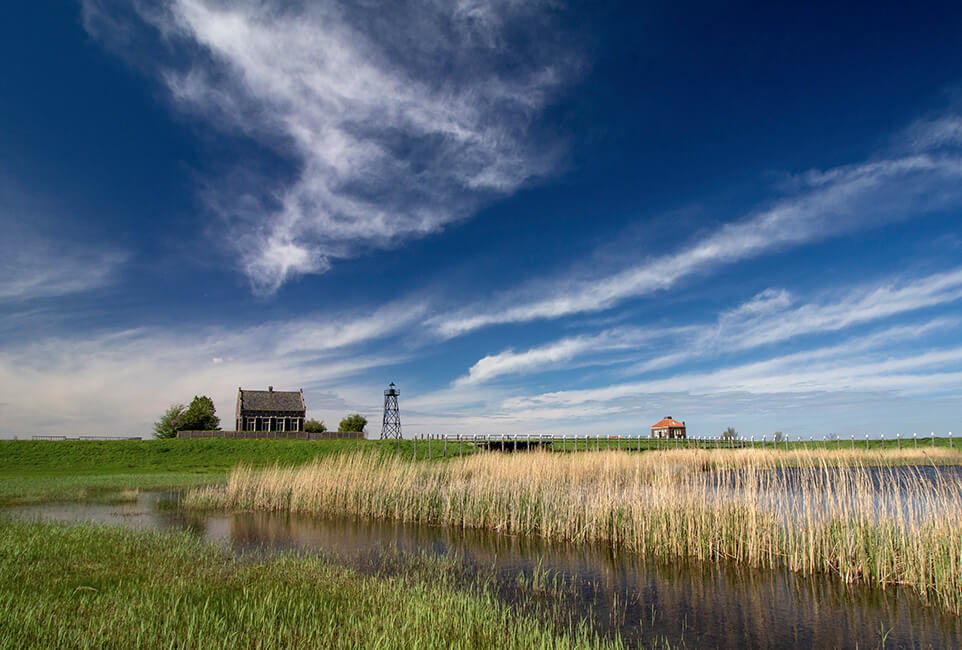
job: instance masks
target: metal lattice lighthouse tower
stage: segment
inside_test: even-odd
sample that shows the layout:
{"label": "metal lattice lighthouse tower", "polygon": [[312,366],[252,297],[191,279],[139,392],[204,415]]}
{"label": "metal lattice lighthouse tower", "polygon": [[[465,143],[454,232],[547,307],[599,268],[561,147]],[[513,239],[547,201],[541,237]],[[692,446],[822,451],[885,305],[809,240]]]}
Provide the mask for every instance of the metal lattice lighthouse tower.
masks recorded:
{"label": "metal lattice lighthouse tower", "polygon": [[392,381],[384,393],[384,406],[382,426],[381,439],[392,438],[401,438],[401,425],[399,412],[398,399],[400,392]]}

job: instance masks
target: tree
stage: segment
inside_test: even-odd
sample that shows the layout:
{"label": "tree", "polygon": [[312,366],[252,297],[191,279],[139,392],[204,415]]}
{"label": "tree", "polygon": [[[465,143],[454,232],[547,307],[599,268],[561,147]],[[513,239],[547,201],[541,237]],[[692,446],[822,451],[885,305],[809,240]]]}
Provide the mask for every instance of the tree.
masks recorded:
{"label": "tree", "polygon": [[310,419],[305,422],[304,427],[304,431],[308,433],[324,433],[327,429],[325,423],[314,419]]}
{"label": "tree", "polygon": [[732,427],[728,427],[722,434],[722,439],[726,441],[733,441],[738,439],[739,435],[736,430]]}
{"label": "tree", "polygon": [[353,414],[342,419],[338,427],[338,432],[358,432],[363,433],[363,432],[368,420],[359,414]]}
{"label": "tree", "polygon": [[773,435],[773,439],[775,443],[777,443],[781,442],[784,438],[784,434],[780,431],[776,431]]}
{"label": "tree", "polygon": [[154,425],[154,437],[159,439],[176,437],[177,430],[175,423],[183,413],[186,407],[182,404],[172,404],[164,413],[161,417]]}
{"label": "tree", "polygon": [[219,418],[215,414],[215,408],[212,399],[206,396],[195,396],[188,407],[173,422],[177,431],[196,431],[219,430],[220,426]]}

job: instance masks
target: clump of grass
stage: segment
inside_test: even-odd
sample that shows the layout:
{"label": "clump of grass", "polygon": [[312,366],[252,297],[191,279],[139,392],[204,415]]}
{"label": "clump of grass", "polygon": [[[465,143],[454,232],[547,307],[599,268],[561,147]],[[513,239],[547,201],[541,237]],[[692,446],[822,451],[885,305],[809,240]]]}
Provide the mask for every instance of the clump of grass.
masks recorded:
{"label": "clump of grass", "polygon": [[785,566],[800,572],[823,572],[879,586],[911,585],[919,595],[954,611],[962,611],[962,483],[939,478],[933,483],[918,472],[877,466],[891,464],[893,451],[868,452],[859,464],[858,451],[836,459],[837,451],[802,450],[790,452],[678,450],[652,454],[599,453],[587,454],[483,454],[446,463],[416,463],[361,454],[327,458],[298,468],[234,469],[226,485],[188,492],[186,502],[189,506],[272,510],[470,527],[577,542],[600,542],[659,557],[733,561],[761,567]]}
{"label": "clump of grass", "polygon": [[315,556],[289,556],[268,560],[240,559],[185,534],[137,533],[121,528],[94,526],[65,527],[49,524],[4,522],[0,530],[0,648],[59,647],[348,648],[619,648],[621,643],[600,638],[582,625],[551,623],[552,611],[544,619],[528,615],[499,601],[490,584],[464,590],[442,565],[395,576],[364,576]]}

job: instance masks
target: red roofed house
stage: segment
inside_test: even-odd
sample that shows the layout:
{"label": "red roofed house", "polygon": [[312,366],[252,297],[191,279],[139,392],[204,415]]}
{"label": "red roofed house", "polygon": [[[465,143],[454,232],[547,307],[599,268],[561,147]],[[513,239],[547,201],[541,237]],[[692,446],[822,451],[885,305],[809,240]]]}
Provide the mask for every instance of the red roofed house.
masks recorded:
{"label": "red roofed house", "polygon": [[655,424],[651,428],[651,438],[668,438],[670,439],[679,438],[683,439],[687,438],[685,421],[679,422],[675,420],[669,415]]}

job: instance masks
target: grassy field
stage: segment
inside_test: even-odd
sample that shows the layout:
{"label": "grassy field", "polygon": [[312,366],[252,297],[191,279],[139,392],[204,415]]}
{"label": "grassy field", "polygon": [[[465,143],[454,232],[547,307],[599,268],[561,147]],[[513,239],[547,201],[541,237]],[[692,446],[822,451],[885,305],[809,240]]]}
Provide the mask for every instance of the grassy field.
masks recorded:
{"label": "grassy field", "polygon": [[489,584],[466,589],[455,579],[455,561],[419,559],[399,575],[365,576],[317,557],[286,557],[268,560],[239,559],[185,534],[143,534],[120,528],[0,522],[0,648],[196,647],[201,648],[618,648],[620,643],[600,640],[579,623],[567,622],[554,605],[558,597],[532,582],[532,597],[514,607],[500,603]]}
{"label": "grassy field", "polygon": [[[656,557],[732,561],[763,567],[785,566],[799,572],[823,572],[884,587],[895,584],[911,586],[922,598],[962,613],[962,482],[956,480],[929,484],[920,474],[889,469],[885,465],[959,462],[959,451],[945,449],[877,452],[806,450],[788,452],[680,450],[638,454],[610,452],[575,454],[481,454],[445,463],[416,463],[362,454],[327,457],[297,468],[234,469],[226,485],[192,490],[185,503],[199,508],[262,509],[493,529],[500,532],[587,543],[603,542]],[[771,471],[789,465],[794,471]]]}

